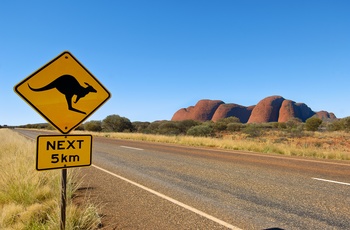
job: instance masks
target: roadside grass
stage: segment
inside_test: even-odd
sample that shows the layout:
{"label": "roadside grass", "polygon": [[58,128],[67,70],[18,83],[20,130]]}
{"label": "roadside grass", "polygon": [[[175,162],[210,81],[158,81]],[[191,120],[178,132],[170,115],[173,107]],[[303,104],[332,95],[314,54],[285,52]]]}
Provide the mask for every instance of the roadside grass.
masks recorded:
{"label": "roadside grass", "polygon": [[271,154],[277,154],[291,156],[298,156],[316,158],[338,160],[350,160],[350,133],[341,131],[337,132],[303,132],[302,135],[296,135],[296,136],[284,131],[267,131],[258,137],[253,138],[246,134],[240,132],[228,134],[224,134],[217,138],[207,137],[179,136],[170,136],[149,134],[133,133],[98,132],[76,131],[75,132],[91,133],[90,135],[107,137],[119,139],[124,139],[144,141],[177,144],[188,146],[217,148],[231,150],[247,151]]}
{"label": "roadside grass", "polygon": [[[35,143],[18,134],[8,129],[0,129],[0,197],[0,229],[12,229],[16,230],[35,229],[60,229],[60,209],[61,175],[60,171],[55,170],[43,171],[39,172],[35,170]],[[97,213],[97,207],[90,204],[88,199],[82,207],[77,207],[72,200],[73,195],[80,185],[77,174],[76,169],[69,169],[67,180],[67,205],[66,230],[85,229],[96,229],[101,221]]]}

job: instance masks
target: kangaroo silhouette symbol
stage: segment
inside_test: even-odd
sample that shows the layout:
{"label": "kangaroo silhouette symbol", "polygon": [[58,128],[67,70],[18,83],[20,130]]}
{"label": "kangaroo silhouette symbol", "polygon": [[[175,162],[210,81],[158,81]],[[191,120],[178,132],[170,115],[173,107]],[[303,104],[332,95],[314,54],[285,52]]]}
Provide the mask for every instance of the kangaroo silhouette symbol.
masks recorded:
{"label": "kangaroo silhouette symbol", "polygon": [[76,103],[80,100],[79,99],[85,96],[89,93],[91,92],[95,93],[97,92],[92,86],[85,82],[85,84],[88,86],[86,87],[81,86],[77,80],[72,76],[67,74],[59,77],[47,85],[43,87],[39,88],[32,88],[28,83],[28,86],[32,91],[39,92],[48,90],[56,88],[60,93],[64,94],[67,102],[68,108],[69,110],[80,113],[85,114],[87,114],[84,112],[79,110],[72,107],[72,99],[75,94],[77,99],[73,102]]}

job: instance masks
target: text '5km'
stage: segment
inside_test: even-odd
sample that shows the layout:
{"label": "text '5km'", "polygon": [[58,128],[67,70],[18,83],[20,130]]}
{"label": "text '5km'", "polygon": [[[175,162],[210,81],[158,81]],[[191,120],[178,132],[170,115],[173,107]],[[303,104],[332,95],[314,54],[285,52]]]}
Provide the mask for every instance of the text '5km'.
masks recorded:
{"label": "text '5km'", "polygon": [[37,155],[36,170],[43,170],[63,168],[76,167],[87,166],[91,165],[92,141],[92,135],[43,135],[37,137]]}

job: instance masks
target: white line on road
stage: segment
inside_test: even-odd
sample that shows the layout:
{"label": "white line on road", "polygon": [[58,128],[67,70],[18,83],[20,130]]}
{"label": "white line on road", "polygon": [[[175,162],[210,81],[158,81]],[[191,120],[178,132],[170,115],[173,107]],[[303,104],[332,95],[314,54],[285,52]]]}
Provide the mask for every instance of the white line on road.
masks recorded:
{"label": "white line on road", "polygon": [[171,202],[186,209],[204,217],[221,225],[234,230],[241,230],[241,229],[230,224],[215,217],[201,211],[195,208],[185,204],[172,198],[165,195],[149,188],[130,180],[126,178],[113,173],[107,170],[102,168],[95,165],[91,165],[94,167],[113,176],[123,180],[129,183],[147,191],[155,195]]}
{"label": "white line on road", "polygon": [[139,150],[141,151],[144,149],[137,148],[126,146],[121,146],[119,147],[126,148],[135,150]]}
{"label": "white line on road", "polygon": [[328,180],[320,178],[313,178],[311,179],[322,181],[333,183],[342,184],[342,185],[346,185],[350,186],[350,183],[340,182],[338,181]]}

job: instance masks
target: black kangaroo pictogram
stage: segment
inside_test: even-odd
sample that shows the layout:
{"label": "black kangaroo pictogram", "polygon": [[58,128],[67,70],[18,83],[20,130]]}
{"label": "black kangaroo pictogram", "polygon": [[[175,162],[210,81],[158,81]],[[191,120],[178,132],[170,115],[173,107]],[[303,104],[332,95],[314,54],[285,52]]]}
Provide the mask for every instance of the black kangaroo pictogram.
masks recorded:
{"label": "black kangaroo pictogram", "polygon": [[77,103],[79,99],[85,96],[89,93],[92,92],[96,93],[97,91],[91,86],[87,83],[86,82],[84,83],[88,86],[86,88],[80,85],[79,83],[73,76],[69,75],[62,75],[47,85],[43,87],[39,88],[33,88],[28,84],[29,88],[33,91],[39,92],[49,90],[55,88],[61,93],[64,94],[68,105],[68,109],[76,112],[86,114],[85,112],[79,110],[72,107],[72,99],[74,95],[77,95],[76,99],[74,103]]}

